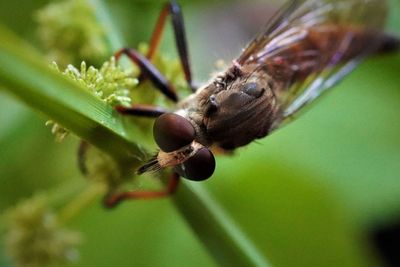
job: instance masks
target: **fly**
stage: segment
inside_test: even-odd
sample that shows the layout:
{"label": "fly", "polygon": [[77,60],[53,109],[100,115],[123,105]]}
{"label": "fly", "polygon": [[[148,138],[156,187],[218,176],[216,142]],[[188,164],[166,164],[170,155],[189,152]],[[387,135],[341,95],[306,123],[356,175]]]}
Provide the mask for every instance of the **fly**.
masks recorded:
{"label": "fly", "polygon": [[[190,180],[200,181],[211,177],[215,168],[214,150],[232,151],[257,139],[265,137],[291,120],[307,105],[331,88],[358,65],[366,57],[373,54],[394,50],[400,46],[399,40],[383,32],[387,10],[387,2],[380,0],[294,0],[285,5],[274,15],[261,33],[256,36],[233,62],[229,68],[215,77],[208,83],[197,89],[193,86],[182,13],[179,5],[174,1],[169,2],[162,10],[151,39],[149,52],[144,56],[130,48],[122,49],[115,54],[117,59],[122,55],[126,55],[141,69],[142,77],[150,80],[158,90],[171,100],[177,103],[175,110],[171,112],[159,107],[137,104],[130,107],[117,106],[116,109],[123,114],[151,117],[156,118],[153,130],[155,142],[161,150],[138,170],[138,174],[170,167],[174,170],[166,190],[157,192],[125,192],[109,195],[104,203],[111,208],[125,198],[149,198],[169,195],[175,191],[180,176]],[[173,87],[161,73],[152,65],[151,60],[158,46],[167,16],[171,15],[177,49],[186,79],[193,92],[188,98],[179,101]]]}

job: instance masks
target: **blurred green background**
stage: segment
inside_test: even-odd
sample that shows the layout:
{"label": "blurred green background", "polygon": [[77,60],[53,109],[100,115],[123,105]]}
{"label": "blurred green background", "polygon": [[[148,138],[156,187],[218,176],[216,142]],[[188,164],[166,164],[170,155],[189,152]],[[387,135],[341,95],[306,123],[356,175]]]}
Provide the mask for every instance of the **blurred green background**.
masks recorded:
{"label": "blurred green background", "polygon": [[[238,150],[233,157],[218,157],[216,175],[203,184],[262,252],[273,266],[385,266],[371,238],[376,230],[385,228],[400,219],[400,54],[369,59],[299,119],[269,137]],[[70,266],[209,266],[217,265],[168,199],[160,200],[129,202],[112,211],[104,210],[99,202],[87,209],[72,221],[69,227],[81,231],[84,235],[79,261]],[[38,191],[52,189],[67,181],[82,183],[83,179],[76,166],[76,149],[79,139],[70,137],[60,144],[55,142],[49,128],[44,126],[46,118],[24,106],[0,88],[0,208],[2,212],[12,205]],[[217,59],[231,60],[254,32],[267,20],[268,6],[276,6],[266,1],[249,2],[233,1],[188,1],[181,1],[184,11],[191,55],[197,81],[207,80]],[[148,40],[163,1],[107,1],[119,30],[133,48],[140,42]],[[32,15],[34,10],[45,5],[47,1],[0,1],[0,21],[38,47]],[[393,0],[391,4],[391,12],[387,29],[400,35],[400,2]],[[162,49],[167,54],[176,55],[169,28]],[[0,266],[13,266],[2,252]]]}

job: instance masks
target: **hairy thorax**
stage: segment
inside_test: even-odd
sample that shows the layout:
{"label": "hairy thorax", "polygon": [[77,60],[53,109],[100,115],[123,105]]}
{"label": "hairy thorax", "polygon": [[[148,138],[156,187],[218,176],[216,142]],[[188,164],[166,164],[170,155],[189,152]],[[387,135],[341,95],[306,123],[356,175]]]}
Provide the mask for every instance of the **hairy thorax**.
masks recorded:
{"label": "hairy thorax", "polygon": [[274,85],[270,77],[266,74],[266,70],[255,65],[239,66],[234,65],[227,71],[219,75],[207,85],[199,89],[197,93],[191,96],[180,103],[177,113],[185,117],[192,123],[196,130],[197,135],[196,140],[206,146],[216,145],[226,150],[231,150],[247,144],[256,139],[266,136],[270,130],[273,122],[277,113],[277,105],[275,96],[272,89]]}

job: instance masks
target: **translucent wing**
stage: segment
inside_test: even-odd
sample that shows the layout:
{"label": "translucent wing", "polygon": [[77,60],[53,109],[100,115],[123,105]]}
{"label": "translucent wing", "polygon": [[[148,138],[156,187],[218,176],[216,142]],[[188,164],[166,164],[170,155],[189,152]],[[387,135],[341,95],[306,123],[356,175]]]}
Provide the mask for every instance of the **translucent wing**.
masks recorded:
{"label": "translucent wing", "polygon": [[279,116],[272,127],[277,128],[305,106],[339,81],[355,67],[363,58],[377,50],[383,40],[382,28],[386,17],[386,1],[382,0],[299,0],[291,2],[278,12],[263,32],[256,37],[245,49],[237,60],[239,65],[254,64],[260,66],[265,70],[273,83],[273,90],[280,107]]}

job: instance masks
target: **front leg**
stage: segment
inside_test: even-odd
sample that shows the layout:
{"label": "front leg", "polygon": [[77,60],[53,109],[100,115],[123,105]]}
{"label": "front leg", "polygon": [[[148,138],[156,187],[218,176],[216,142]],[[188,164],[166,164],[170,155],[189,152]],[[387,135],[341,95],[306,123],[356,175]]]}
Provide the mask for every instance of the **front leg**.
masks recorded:
{"label": "front leg", "polygon": [[123,54],[129,57],[132,61],[134,63],[140,68],[142,74],[149,78],[156,88],[162,93],[174,102],[178,102],[178,98],[172,85],[168,81],[150,61],[145,57],[135,50],[131,48],[123,48],[115,53],[115,57],[117,61]]}
{"label": "front leg", "polygon": [[129,107],[121,106],[115,106],[115,108],[120,114],[127,115],[137,116],[141,117],[156,118],[169,111],[161,107],[151,105],[139,104],[135,104]]}
{"label": "front leg", "polygon": [[118,193],[112,193],[108,195],[104,198],[104,205],[108,208],[112,208],[119,204],[120,202],[125,200],[140,199],[155,199],[168,196],[174,193],[178,186],[180,179],[179,175],[175,173],[172,173],[169,179],[167,187],[163,190],[159,191],[129,191]]}

